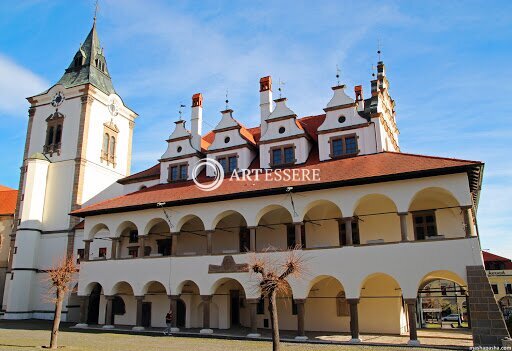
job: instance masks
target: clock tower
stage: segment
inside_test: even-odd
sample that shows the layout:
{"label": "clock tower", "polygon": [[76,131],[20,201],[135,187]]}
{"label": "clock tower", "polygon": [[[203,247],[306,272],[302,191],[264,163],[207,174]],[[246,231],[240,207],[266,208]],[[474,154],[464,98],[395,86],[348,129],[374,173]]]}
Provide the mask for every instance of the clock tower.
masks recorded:
{"label": "clock tower", "polygon": [[27,133],[20,178],[18,203],[14,229],[11,238],[11,257],[4,298],[4,318],[13,319],[37,318],[52,319],[53,307],[44,297],[46,287],[45,272],[59,260],[67,256],[76,255],[77,245],[82,245],[82,238],[75,238],[75,227],[78,223],[76,218],[68,215],[71,211],[88,204],[121,194],[121,185],[115,181],[128,175],[130,171],[133,128],[137,114],[126,106],[115,90],[108,68],[104,51],[100,44],[95,21],[84,42],[80,46],[60,80],[46,91],[28,98],[30,105]]}

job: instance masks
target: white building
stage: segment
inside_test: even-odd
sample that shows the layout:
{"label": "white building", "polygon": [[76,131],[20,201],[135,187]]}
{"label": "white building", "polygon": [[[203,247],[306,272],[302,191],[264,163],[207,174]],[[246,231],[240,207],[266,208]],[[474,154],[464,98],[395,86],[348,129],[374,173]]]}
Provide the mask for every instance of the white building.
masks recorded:
{"label": "white building", "polygon": [[[129,176],[132,134],[136,114],[115,93],[94,26],[61,80],[47,91],[28,99],[31,104],[20,188],[22,194],[18,209],[14,257],[5,290],[4,318],[52,318],[53,309],[41,297],[45,288],[40,279],[55,258],[73,254],[80,257],[79,284],[65,307],[67,321],[105,325],[133,325],[135,329],[164,326],[169,305],[175,310],[175,328],[227,329],[237,325],[247,327],[250,334],[269,327],[267,302],[261,299],[256,278],[248,272],[247,264],[255,254],[272,256],[278,260],[286,249],[299,244],[309,271],[303,279],[289,279],[290,290],[279,297],[280,327],[303,337],[306,331],[350,332],[356,342],[360,332],[410,334],[411,343],[416,343],[416,304],[419,287],[435,279],[450,280],[464,287],[468,294],[487,287],[474,277],[485,276],[475,219],[484,165],[480,162],[402,153],[399,144],[399,132],[384,63],[379,61],[377,76],[371,83],[371,96],[365,99],[361,85],[354,88],[354,97],[343,84],[335,87],[322,115],[298,117],[284,97],[272,101],[272,82],[270,76],[260,79],[261,126],[246,128],[237,121],[235,111],[222,111],[218,125],[210,132],[202,135],[202,94],[192,96],[191,129],[178,119],[156,166]],[[191,179],[195,163],[204,158],[218,159],[228,174],[266,168],[273,179],[227,179],[214,191],[201,191]],[[473,319],[474,344],[492,344],[507,332],[491,338],[478,313]],[[286,180],[285,172],[318,175],[319,179]],[[208,184],[215,173],[202,169],[198,179]],[[477,307],[491,314],[496,306],[490,303]]]}

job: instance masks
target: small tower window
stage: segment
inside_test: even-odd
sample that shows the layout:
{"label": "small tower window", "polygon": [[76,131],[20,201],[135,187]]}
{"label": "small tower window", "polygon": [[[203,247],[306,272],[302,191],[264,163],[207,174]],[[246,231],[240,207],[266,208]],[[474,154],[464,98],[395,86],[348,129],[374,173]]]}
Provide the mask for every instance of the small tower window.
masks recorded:
{"label": "small tower window", "polygon": [[62,135],[62,126],[60,125],[58,125],[56,129],[55,139],[55,143],[58,144],[60,144]]}
{"label": "small tower window", "polygon": [[54,136],[54,127],[50,127],[47,135],[47,145],[49,145],[53,144]]}
{"label": "small tower window", "polygon": [[113,136],[111,137],[110,146],[110,150],[109,155],[113,157],[115,155],[116,141],[115,137]]}
{"label": "small tower window", "polygon": [[63,126],[64,115],[57,111],[56,111],[46,119],[47,123],[47,127],[46,140],[45,144],[43,148],[43,152],[52,156],[54,152],[60,155],[61,142]]}
{"label": "small tower window", "polygon": [[116,154],[118,130],[117,126],[112,121],[104,124],[104,129],[102,145],[101,157],[101,161],[107,163],[107,165],[111,165],[116,166]]}
{"label": "small tower window", "polygon": [[104,156],[106,156],[108,155],[109,147],[109,143],[110,137],[108,133],[105,133],[103,139],[103,148],[102,152]]}
{"label": "small tower window", "polygon": [[280,127],[278,131],[280,133],[278,134],[282,134],[286,131],[285,127]]}
{"label": "small tower window", "polygon": [[226,144],[230,142],[230,137],[228,136],[226,137],[225,137],[224,141]]}

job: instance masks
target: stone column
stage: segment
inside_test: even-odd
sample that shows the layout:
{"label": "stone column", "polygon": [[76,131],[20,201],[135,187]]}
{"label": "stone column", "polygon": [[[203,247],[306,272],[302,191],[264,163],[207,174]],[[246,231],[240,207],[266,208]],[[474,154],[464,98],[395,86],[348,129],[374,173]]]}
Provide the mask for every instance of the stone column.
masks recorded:
{"label": "stone column", "polygon": [[254,299],[246,299],[246,301],[249,305],[250,313],[250,324],[251,330],[247,337],[257,337],[262,336],[258,333],[257,324],[257,306],[259,302],[258,298]]}
{"label": "stone column", "polygon": [[105,296],[106,302],[105,322],[103,328],[107,329],[111,329],[114,328],[113,321],[113,317],[112,313],[113,303],[114,296]]}
{"label": "stone column", "polygon": [[209,230],[207,232],[206,230],[207,240],[207,253],[208,255],[212,254],[212,232],[214,231]]}
{"label": "stone column", "polygon": [[299,223],[294,223],[295,233],[295,244],[296,246],[301,248],[305,247],[305,243],[302,243],[302,226],[305,224],[302,222],[297,222]]}
{"label": "stone column", "polygon": [[168,295],[170,302],[170,309],[172,314],[171,327],[171,332],[179,332],[180,329],[177,326],[177,302],[179,298],[179,295]]}
{"label": "stone column", "polygon": [[88,310],[89,296],[79,296],[80,302],[80,316],[79,323],[75,325],[75,327],[82,328],[84,328],[88,326],[87,322],[88,318]]}
{"label": "stone column", "polygon": [[171,233],[171,256],[175,256],[177,255],[178,237],[178,233]]}
{"label": "stone column", "polygon": [[307,340],[308,338],[305,334],[304,324],[305,314],[305,305],[306,299],[294,299],[294,301],[297,306],[297,335],[294,339],[301,340]]}
{"label": "stone column", "polygon": [[250,233],[250,251],[252,252],[256,252],[256,228],[258,227],[249,227]]}
{"label": "stone column", "polygon": [[417,333],[416,310],[416,298],[406,298],[408,299],[404,299],[405,304],[406,302],[408,314],[409,328],[410,339],[408,343],[410,345],[419,345],[420,343],[417,337]]}
{"label": "stone column", "polygon": [[83,261],[89,261],[90,259],[90,245],[93,240],[89,240],[91,239],[87,240],[83,240],[85,245],[84,248],[84,254]]}
{"label": "stone column", "polygon": [[111,259],[116,259],[120,256],[118,256],[119,253],[120,239],[119,237],[113,237],[115,238],[111,238],[112,243],[111,250]]}
{"label": "stone column", "polygon": [[212,295],[201,295],[201,298],[203,302],[203,327],[200,331],[201,334],[209,334],[213,333],[213,331],[210,327],[210,308],[212,297]]}
{"label": "stone column", "polygon": [[463,221],[465,229],[465,237],[467,238],[471,237],[471,224],[469,211],[471,211],[471,206],[460,206],[461,209],[463,217]]}
{"label": "stone column", "polygon": [[136,302],[136,325],[131,329],[135,331],[141,331],[145,329],[142,325],[142,308],[143,304],[144,296],[135,296]]}
{"label": "stone column", "polygon": [[358,309],[359,298],[348,298],[347,300],[346,298],[348,305],[349,303],[350,311],[350,321],[351,337],[352,337],[350,341],[352,343],[357,343],[361,342],[359,335]]}
{"label": "stone column", "polygon": [[353,217],[347,217],[343,218],[345,224],[346,240],[347,246],[349,246],[353,245],[353,240],[352,227]]}
{"label": "stone column", "polygon": [[401,212],[397,213],[400,219],[401,239],[402,242],[404,242],[408,241],[408,237],[407,220],[408,212]]}
{"label": "stone column", "polygon": [[139,242],[138,255],[139,258],[143,258],[145,253],[145,249],[144,251],[145,245],[145,236],[139,236],[138,239]]}

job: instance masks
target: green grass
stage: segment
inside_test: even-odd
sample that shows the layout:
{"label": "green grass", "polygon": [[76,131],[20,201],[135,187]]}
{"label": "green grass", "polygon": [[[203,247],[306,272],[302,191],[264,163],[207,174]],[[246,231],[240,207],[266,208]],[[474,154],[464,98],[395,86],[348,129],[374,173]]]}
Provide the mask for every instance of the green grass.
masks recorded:
{"label": "green grass", "polygon": [[[158,335],[152,336],[121,334],[89,331],[85,332],[74,331],[64,327],[59,334],[59,350],[100,351],[156,351],[160,350],[173,351],[229,351],[233,350],[242,351],[270,351],[272,347],[270,342],[264,341],[231,340],[208,338],[176,337],[167,337]],[[0,321],[0,351],[40,350],[48,345],[50,336],[49,323],[28,321],[20,321],[14,322]],[[376,346],[350,345],[320,345],[289,343],[282,343],[282,351],[316,350],[321,351],[369,351],[374,350]],[[407,347],[386,347],[382,347],[384,351],[406,350]]]}

